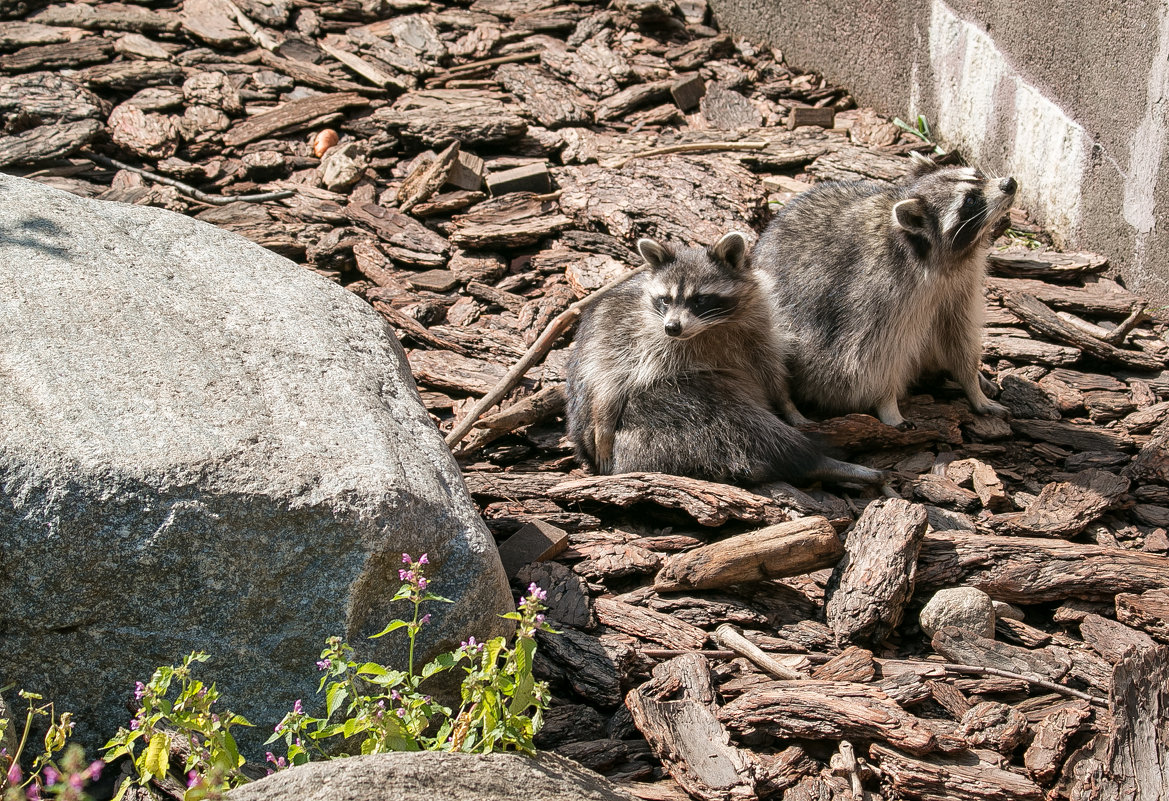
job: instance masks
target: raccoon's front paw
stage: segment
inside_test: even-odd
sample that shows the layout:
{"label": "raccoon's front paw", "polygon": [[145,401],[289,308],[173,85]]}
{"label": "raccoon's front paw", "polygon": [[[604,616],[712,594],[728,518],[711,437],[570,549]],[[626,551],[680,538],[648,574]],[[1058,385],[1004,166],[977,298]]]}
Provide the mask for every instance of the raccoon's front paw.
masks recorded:
{"label": "raccoon's front paw", "polygon": [[977,404],[974,409],[978,414],[991,415],[1002,418],[1007,418],[1010,413],[1008,408],[1000,403],[987,399],[985,403]]}
{"label": "raccoon's front paw", "polygon": [[907,431],[914,430],[917,428],[916,424],[908,420],[904,420],[895,426],[895,428],[900,431]]}
{"label": "raccoon's front paw", "polygon": [[609,457],[601,458],[596,458],[596,471],[598,475],[613,475],[614,461],[610,455]]}

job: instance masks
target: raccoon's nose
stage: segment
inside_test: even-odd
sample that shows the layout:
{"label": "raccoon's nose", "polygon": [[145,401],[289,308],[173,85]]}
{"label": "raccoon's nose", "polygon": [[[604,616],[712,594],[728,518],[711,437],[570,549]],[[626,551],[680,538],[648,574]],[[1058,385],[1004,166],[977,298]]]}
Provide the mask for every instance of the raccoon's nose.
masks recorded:
{"label": "raccoon's nose", "polygon": [[1017,189],[1018,184],[1013,177],[1008,177],[1001,180],[999,184],[999,187],[1002,192],[1008,194],[1013,194]]}
{"label": "raccoon's nose", "polygon": [[675,320],[665,322],[664,329],[667,335],[674,337],[679,335],[682,331],[682,327],[681,323]]}

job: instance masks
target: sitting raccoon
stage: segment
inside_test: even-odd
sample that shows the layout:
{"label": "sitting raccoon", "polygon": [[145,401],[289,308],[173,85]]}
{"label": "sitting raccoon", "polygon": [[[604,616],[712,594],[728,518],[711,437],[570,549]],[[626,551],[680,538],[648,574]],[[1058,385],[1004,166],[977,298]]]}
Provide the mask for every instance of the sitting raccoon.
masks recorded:
{"label": "sitting raccoon", "polygon": [[662,472],[720,481],[757,482],[780,479],[801,483],[820,479],[866,483],[882,482],[883,472],[825,457],[807,436],[776,417],[773,407],[795,413],[787,394],[783,344],[773,323],[770,304],[746,257],[747,245],[742,233],[730,233],[711,248],[673,248],[644,238],[637,245],[650,270],[633,277],[598,301],[582,319],[567,374],[567,425],[579,459],[603,474],[642,471]]}
{"label": "sitting raccoon", "polygon": [[752,256],[756,267],[767,274],[777,314],[794,340],[789,356],[795,400],[827,412],[875,411],[883,423],[907,428],[897,402],[922,373],[946,369],[959,382],[976,413],[1006,415],[1006,408],[985,396],[979,371],[984,287],[990,231],[1009,208],[1018,186],[1013,178],[992,179],[971,168],[937,166],[932,160],[916,155],[908,178],[896,186],[869,181],[825,183],[794,198],[772,221],[761,237]]}

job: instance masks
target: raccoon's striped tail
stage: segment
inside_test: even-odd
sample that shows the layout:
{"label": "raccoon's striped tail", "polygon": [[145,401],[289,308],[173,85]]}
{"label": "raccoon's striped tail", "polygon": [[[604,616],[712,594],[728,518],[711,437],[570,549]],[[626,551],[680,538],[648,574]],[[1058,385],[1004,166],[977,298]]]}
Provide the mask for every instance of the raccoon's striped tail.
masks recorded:
{"label": "raccoon's striped tail", "polygon": [[824,457],[814,469],[809,474],[811,478],[834,483],[883,484],[887,482],[891,476],[890,472],[875,469],[827,457]]}

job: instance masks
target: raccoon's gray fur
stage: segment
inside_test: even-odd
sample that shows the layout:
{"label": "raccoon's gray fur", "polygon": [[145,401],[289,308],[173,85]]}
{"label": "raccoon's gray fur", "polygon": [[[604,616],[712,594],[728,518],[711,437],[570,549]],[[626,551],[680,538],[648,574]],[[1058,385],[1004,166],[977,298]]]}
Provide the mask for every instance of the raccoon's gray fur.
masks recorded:
{"label": "raccoon's gray fur", "polygon": [[1006,415],[1005,407],[985,397],[979,369],[988,232],[1008,209],[1018,186],[1013,178],[989,179],[970,167],[942,167],[920,156],[906,180],[896,186],[866,181],[821,184],[792,200],[767,227],[752,256],[756,267],[768,274],[777,315],[793,338],[789,362],[795,399],[829,412],[874,410],[885,424],[906,426],[897,401],[923,372],[946,369],[957,379],[976,412]]}
{"label": "raccoon's gray fur", "polygon": [[871,483],[883,480],[882,472],[833,460],[821,454],[807,436],[777,418],[771,408],[792,409],[783,369],[784,351],[766,294],[746,259],[746,241],[742,234],[730,233],[709,249],[691,248],[675,249],[644,238],[637,247],[651,269],[620,285],[587,312],[578,330],[566,388],[569,431],[579,459],[601,473],[656,471],[720,481],[757,482],[778,479],[801,482],[819,479]]}

